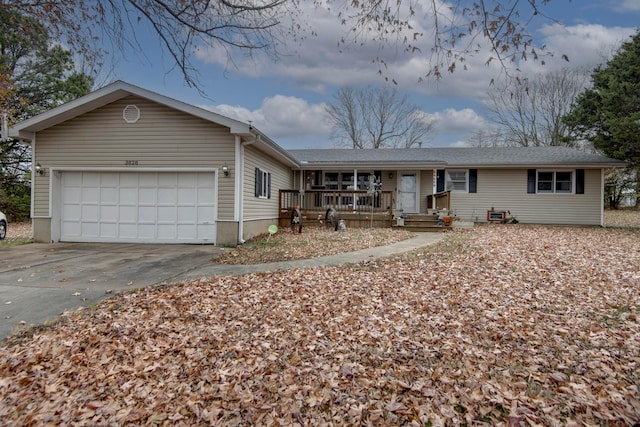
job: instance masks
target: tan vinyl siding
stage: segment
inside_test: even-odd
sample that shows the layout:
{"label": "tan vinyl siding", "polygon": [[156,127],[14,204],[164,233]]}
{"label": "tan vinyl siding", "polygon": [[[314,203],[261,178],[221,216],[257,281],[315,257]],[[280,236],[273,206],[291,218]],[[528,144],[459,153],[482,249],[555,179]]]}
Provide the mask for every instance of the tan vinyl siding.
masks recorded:
{"label": "tan vinyl siding", "polygon": [[[521,223],[551,224],[600,225],[601,217],[601,174],[600,169],[585,169],[585,194],[527,194],[527,169],[478,169],[477,193],[451,192],[451,207],[457,217],[465,221],[486,222],[486,214],[492,207],[496,210],[509,210]],[[575,172],[573,176],[575,187]]]}
{"label": "tan vinyl siding", "polygon": [[[252,146],[245,147],[245,156],[244,187],[243,191],[244,199],[244,220],[269,219],[273,219],[278,218],[279,198],[279,189],[293,189],[293,174],[291,168],[283,164]],[[271,199],[255,197],[255,168],[258,168],[265,172],[271,173]]]}
{"label": "tan vinyl siding", "polygon": [[[234,153],[234,136],[229,133],[229,129],[141,98],[130,96],[38,133],[36,137],[36,156],[34,160],[47,169],[59,167],[92,168],[130,168],[133,172],[137,168],[221,168],[226,162],[233,177]],[[234,179],[221,177],[218,181],[218,219],[233,219],[234,205]],[[46,176],[36,177],[34,192],[34,212],[36,216],[49,216],[49,172]],[[140,120],[135,123],[126,123],[123,118],[123,109],[132,103],[140,109]],[[127,161],[137,162],[137,166],[127,166]]]}

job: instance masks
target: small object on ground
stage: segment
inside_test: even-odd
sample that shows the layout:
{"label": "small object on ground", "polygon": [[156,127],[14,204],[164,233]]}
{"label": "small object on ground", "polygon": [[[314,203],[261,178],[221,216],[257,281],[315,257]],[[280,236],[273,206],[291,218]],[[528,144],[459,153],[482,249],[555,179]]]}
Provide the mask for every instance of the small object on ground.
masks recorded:
{"label": "small object on ground", "polygon": [[267,238],[267,243],[273,235],[278,232],[278,228],[277,226],[272,224],[268,227],[268,231],[269,235]]}
{"label": "small object on ground", "polygon": [[301,212],[298,205],[296,208],[292,211],[291,216],[291,232],[295,232],[297,228],[298,233],[302,233],[302,217]]}
{"label": "small object on ground", "polygon": [[336,229],[336,231],[342,231],[342,232],[346,231],[346,224],[344,220],[340,219],[338,222]]}
{"label": "small object on ground", "polygon": [[335,231],[337,231],[340,218],[337,212],[334,208],[330,207],[331,208],[328,208],[325,214],[325,223],[328,228],[333,227]]}

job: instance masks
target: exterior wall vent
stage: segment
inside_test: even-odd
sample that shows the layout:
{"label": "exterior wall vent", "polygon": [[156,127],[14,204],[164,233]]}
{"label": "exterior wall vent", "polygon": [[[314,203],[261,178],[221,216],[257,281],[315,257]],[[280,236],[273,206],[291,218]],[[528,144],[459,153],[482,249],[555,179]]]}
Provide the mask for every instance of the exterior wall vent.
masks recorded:
{"label": "exterior wall vent", "polygon": [[136,123],[140,118],[140,112],[139,108],[135,105],[127,105],[123,110],[123,117],[126,123]]}

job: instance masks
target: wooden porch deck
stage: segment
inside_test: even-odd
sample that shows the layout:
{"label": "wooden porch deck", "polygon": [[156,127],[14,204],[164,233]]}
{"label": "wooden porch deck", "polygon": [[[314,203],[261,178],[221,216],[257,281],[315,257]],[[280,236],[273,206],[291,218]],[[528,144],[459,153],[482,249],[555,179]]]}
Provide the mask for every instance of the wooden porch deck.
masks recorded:
{"label": "wooden porch deck", "polygon": [[345,221],[347,227],[357,228],[380,227],[392,227],[392,191],[380,191],[373,195],[361,190],[309,190],[305,191],[291,190],[279,190],[279,227],[286,227],[290,226],[293,212],[297,206],[301,213],[304,226],[319,225],[324,222],[328,210],[333,209],[337,212],[339,218]]}
{"label": "wooden porch deck", "polygon": [[[396,226],[393,216],[393,191],[379,191],[373,196],[366,191],[350,190],[309,190],[305,191],[291,190],[279,190],[279,227],[290,227],[295,208],[299,209],[304,227],[313,226],[319,226],[324,225],[328,210],[334,209],[340,219],[345,221],[345,225],[349,228],[388,228]],[[438,216],[431,214],[410,214],[405,216],[403,229],[416,232],[433,231],[440,231],[444,228],[438,225]],[[450,192],[443,192],[435,195],[436,206],[440,209],[449,209]]]}

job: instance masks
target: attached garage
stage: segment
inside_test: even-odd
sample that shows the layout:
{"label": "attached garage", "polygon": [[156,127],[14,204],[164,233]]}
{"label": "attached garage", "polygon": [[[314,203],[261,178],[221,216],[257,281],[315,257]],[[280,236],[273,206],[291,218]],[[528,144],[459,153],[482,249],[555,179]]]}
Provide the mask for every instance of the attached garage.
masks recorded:
{"label": "attached garage", "polygon": [[32,149],[31,215],[34,241],[39,242],[90,242],[202,244],[235,245],[266,230],[278,217],[278,197],[258,196],[253,182],[256,168],[272,176],[272,192],[293,187],[292,168],[298,168],[297,160],[249,123],[233,119],[123,82],[118,81],[24,121],[9,129],[10,136],[29,144]]}
{"label": "attached garage", "polygon": [[63,170],[54,173],[53,191],[60,194],[52,200],[60,200],[60,206],[53,206],[53,224],[59,224],[59,240],[66,242],[116,242],[141,243],[216,243],[216,177],[214,171],[189,172],[185,171],[87,171]]}

